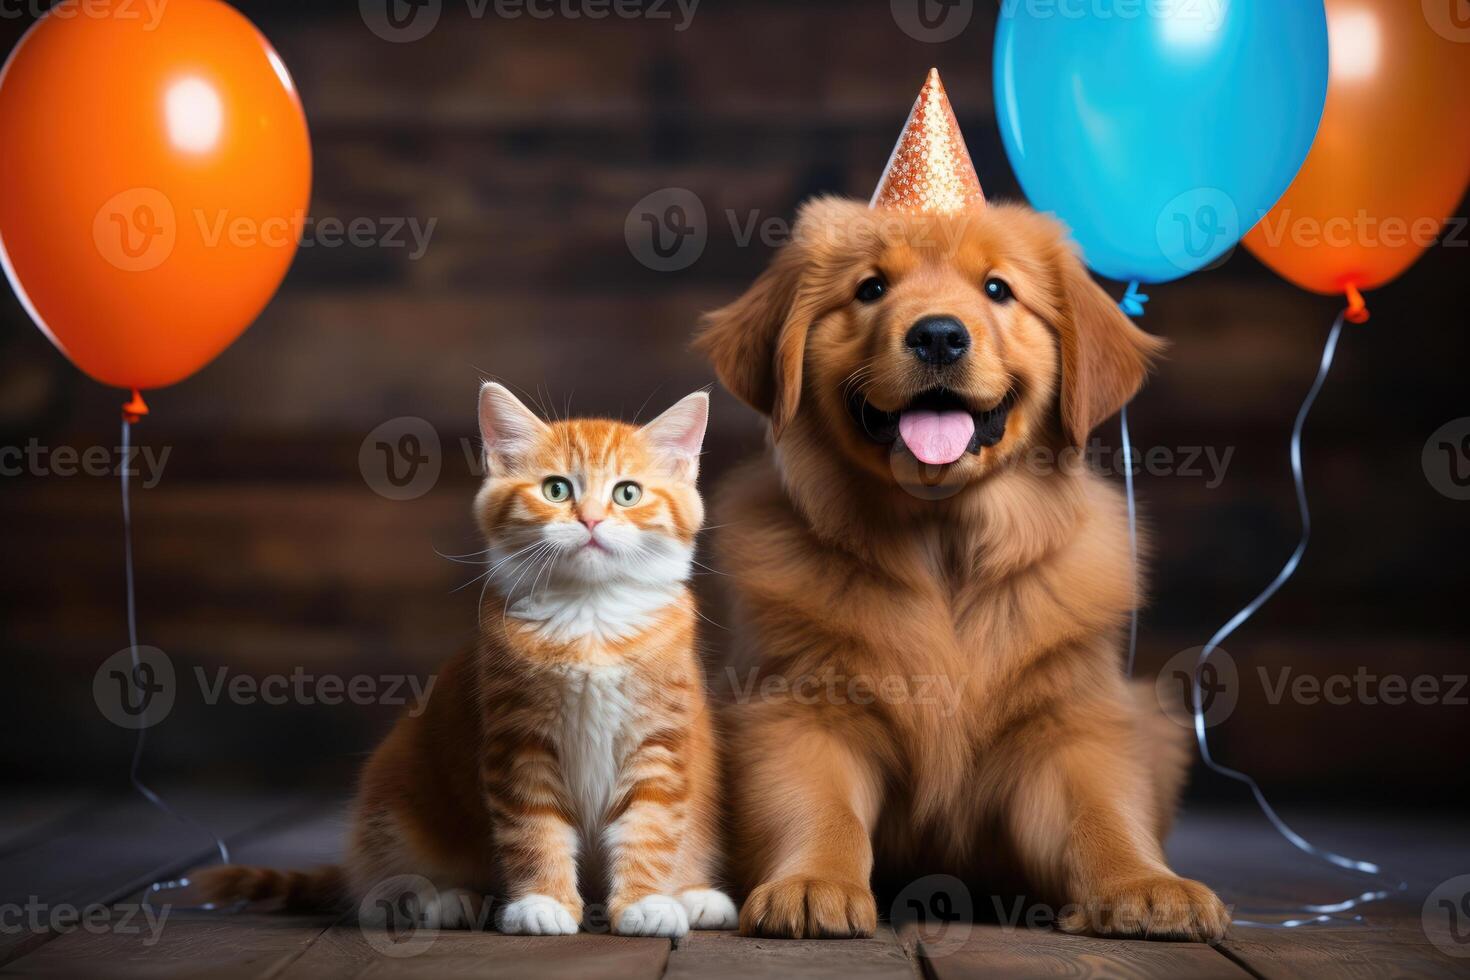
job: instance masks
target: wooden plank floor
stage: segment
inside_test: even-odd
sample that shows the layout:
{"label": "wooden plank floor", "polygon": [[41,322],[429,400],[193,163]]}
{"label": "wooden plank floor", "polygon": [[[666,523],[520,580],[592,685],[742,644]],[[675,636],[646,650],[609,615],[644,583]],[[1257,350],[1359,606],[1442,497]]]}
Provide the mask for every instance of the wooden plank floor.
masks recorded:
{"label": "wooden plank floor", "polygon": [[[319,978],[353,977],[670,978],[830,977],[845,980],[959,980],[975,977],[1299,978],[1304,977],[1470,977],[1470,923],[1456,922],[1466,944],[1456,947],[1448,921],[1424,924],[1425,899],[1441,882],[1470,872],[1470,849],[1461,826],[1436,820],[1318,814],[1302,818],[1298,829],[1327,846],[1378,859],[1405,890],[1363,909],[1363,920],[1283,930],[1237,926],[1219,946],[1108,940],[1007,924],[1004,904],[966,894],[961,904],[994,921],[909,922],[897,901],[893,919],[872,940],[797,942],[743,938],[727,933],[693,933],[679,943],[588,934],[565,938],[506,937],[490,932],[443,932],[394,937],[358,928],[352,917],[143,909],[143,886],[207,858],[209,844],[137,801],[62,794],[10,801],[0,828],[0,976]],[[1237,911],[1336,901],[1363,889],[1363,882],[1327,870],[1293,852],[1254,811],[1186,813],[1169,846],[1177,870],[1211,883]],[[339,803],[293,799],[217,798],[184,794],[174,802],[224,832],[240,862],[299,868],[334,859],[344,829]]]}

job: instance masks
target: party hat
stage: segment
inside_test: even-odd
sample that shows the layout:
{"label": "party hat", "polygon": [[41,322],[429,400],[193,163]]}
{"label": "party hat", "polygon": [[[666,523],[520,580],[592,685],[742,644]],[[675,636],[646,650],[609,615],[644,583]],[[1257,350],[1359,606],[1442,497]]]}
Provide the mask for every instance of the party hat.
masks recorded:
{"label": "party hat", "polygon": [[947,214],[985,203],[984,194],[937,69],[932,67],[892,153],[870,204],[872,208],[912,214]]}

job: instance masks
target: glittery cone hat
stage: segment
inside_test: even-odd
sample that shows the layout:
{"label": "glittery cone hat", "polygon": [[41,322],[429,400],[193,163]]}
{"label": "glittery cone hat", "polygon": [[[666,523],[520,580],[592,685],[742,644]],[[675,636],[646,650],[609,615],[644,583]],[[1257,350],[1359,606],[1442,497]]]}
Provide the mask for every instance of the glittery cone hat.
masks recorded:
{"label": "glittery cone hat", "polygon": [[910,214],[948,214],[985,203],[984,194],[937,69],[931,68],[869,205],[873,208]]}

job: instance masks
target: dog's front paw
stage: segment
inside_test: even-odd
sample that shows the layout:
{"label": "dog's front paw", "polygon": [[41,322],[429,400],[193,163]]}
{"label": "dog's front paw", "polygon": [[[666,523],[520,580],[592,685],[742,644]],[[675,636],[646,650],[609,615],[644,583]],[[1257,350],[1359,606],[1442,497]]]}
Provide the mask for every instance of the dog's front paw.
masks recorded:
{"label": "dog's front paw", "polygon": [[799,876],[792,876],[763,884],[751,892],[740,914],[741,934],[788,938],[843,938],[873,936],[877,922],[876,904],[872,892],[865,884],[836,881]]}
{"label": "dog's front paw", "polygon": [[571,910],[555,899],[545,895],[531,894],[510,903],[500,910],[497,920],[497,927],[501,933],[519,935],[572,935],[578,932],[578,923]]}
{"label": "dog's front paw", "polygon": [[709,930],[732,929],[737,925],[738,915],[736,907],[731,899],[722,892],[714,889],[700,888],[682,891],[678,897],[688,916],[690,929]]}
{"label": "dog's front paw", "polygon": [[614,931],[621,935],[634,936],[681,937],[689,931],[690,923],[684,906],[674,898],[662,895],[649,895],[621,910],[614,918]]}
{"label": "dog's front paw", "polygon": [[1097,888],[1060,920],[1059,925],[1065,932],[1089,932],[1101,935],[1212,942],[1224,939],[1230,923],[1230,913],[1213,891],[1201,883],[1172,875],[1164,874],[1118,880]]}

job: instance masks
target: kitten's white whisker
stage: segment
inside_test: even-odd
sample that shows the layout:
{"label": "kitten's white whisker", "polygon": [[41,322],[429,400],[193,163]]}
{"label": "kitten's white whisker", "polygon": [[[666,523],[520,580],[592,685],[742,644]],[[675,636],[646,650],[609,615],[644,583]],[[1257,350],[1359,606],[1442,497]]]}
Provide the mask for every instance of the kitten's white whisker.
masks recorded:
{"label": "kitten's white whisker", "polygon": [[729,574],[709,566],[705,565],[697,560],[691,558],[690,560],[692,564],[711,573],[723,576],[727,576]]}
{"label": "kitten's white whisker", "polygon": [[[531,554],[519,562],[507,575],[514,573],[516,569],[521,569],[530,565],[540,553],[540,549],[550,546],[544,543],[538,542],[515,554],[521,554],[528,550],[532,550]],[[485,593],[491,583],[495,580],[494,569],[485,575],[485,582],[482,588],[479,605],[481,621],[483,625]],[[510,600],[507,599],[507,607]],[[512,554],[511,558],[516,557]]]}
{"label": "kitten's white whisker", "polygon": [[[534,602],[537,589],[539,585],[543,571],[550,572],[561,553],[561,549],[558,547],[548,554],[533,579],[528,595]],[[550,587],[551,581],[551,575],[547,574],[547,586]]]}
{"label": "kitten's white whisker", "polygon": [[487,563],[463,562],[467,564],[484,564],[488,566],[486,570],[452,591],[456,592],[467,587],[482,578],[492,575],[496,569],[517,556],[524,553],[532,548],[536,547],[536,542],[506,556],[493,564]]}
{"label": "kitten's white whisker", "polygon": [[707,623],[723,631],[728,631],[728,627],[718,623],[708,617],[699,609],[697,601],[693,603],[693,610],[698,617]]}
{"label": "kitten's white whisker", "polygon": [[640,416],[654,396],[660,389],[663,385],[659,384],[653,389],[640,405],[638,409],[634,414],[632,424],[637,425]]}
{"label": "kitten's white whisker", "polygon": [[507,591],[503,611],[504,615],[509,616],[509,607],[514,598],[520,583],[530,569],[534,567],[534,563],[547,551],[555,547],[551,542],[541,543],[540,548],[518,566],[521,570]]}

